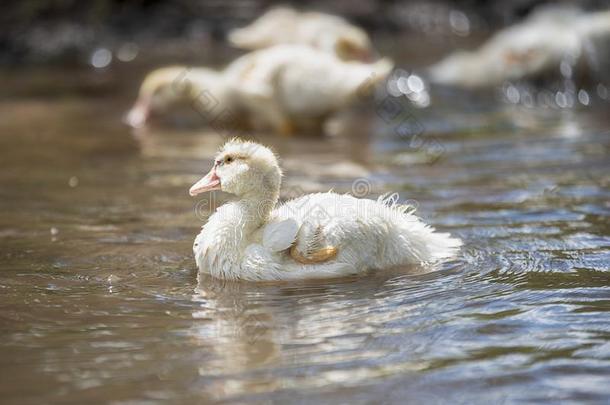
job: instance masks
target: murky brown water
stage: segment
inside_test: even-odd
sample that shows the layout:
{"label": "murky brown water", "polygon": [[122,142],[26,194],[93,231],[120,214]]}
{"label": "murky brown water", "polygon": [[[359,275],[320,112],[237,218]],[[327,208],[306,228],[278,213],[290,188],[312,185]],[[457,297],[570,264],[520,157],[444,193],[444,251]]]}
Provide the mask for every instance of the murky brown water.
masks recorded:
{"label": "murky brown water", "polygon": [[[189,198],[187,188],[205,169],[223,137],[211,130],[157,128],[136,139],[119,121],[131,100],[136,81],[124,89],[110,73],[48,72],[6,72],[12,97],[2,99],[0,110],[0,374],[0,398],[7,403],[140,403],[229,401],[294,402],[323,400],[344,403],[429,403],[606,402],[610,394],[610,157],[610,121],[606,106],[564,112],[495,105],[485,111],[467,110],[459,98],[455,106],[411,111],[426,130],[417,142],[393,135],[396,124],[354,113],[335,137],[290,139],[264,135],[257,138],[276,147],[287,170],[284,197],[321,190],[349,191],[356,178],[368,178],[371,197],[394,189],[419,205],[419,212],[427,221],[464,239],[466,246],[460,258],[430,273],[413,268],[366,277],[314,283],[270,284],[226,283],[204,277],[198,285],[191,245],[210,204]],[[217,194],[211,205],[222,203],[225,196]]]}

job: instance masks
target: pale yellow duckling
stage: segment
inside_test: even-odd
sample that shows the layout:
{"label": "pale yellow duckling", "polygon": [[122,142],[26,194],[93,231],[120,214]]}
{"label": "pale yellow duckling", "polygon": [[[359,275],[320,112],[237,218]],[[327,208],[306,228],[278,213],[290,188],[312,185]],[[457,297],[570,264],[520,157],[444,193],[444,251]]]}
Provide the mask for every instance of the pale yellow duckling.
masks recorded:
{"label": "pale yellow duckling", "polygon": [[148,75],[141,86],[137,101],[126,117],[126,123],[135,128],[144,126],[152,113],[164,113],[177,104],[186,104],[213,124],[217,118],[225,115],[231,128],[249,127],[261,130],[271,130],[281,134],[289,134],[302,130],[319,131],[326,120],[334,113],[345,108],[360,98],[364,98],[370,89],[388,76],[393,66],[391,61],[384,59],[372,64],[344,61],[323,51],[303,45],[280,45],[252,52],[237,59],[222,71],[203,68],[190,68],[179,66],[158,69]]}
{"label": "pale yellow duckling", "polygon": [[498,85],[508,80],[516,80],[532,78],[554,70],[559,72],[563,63],[570,67],[582,63],[591,54],[607,48],[610,37],[610,12],[606,11],[586,13],[575,9],[553,6],[541,8],[524,21],[499,31],[478,49],[471,51],[457,51],[431,67],[429,72],[433,82],[464,87],[478,87]]}
{"label": "pale yellow duckling", "polygon": [[375,271],[380,271],[413,264],[432,264],[454,257],[463,243],[447,233],[437,232],[412,213],[412,207],[397,205],[398,195],[373,200],[332,193],[308,194],[278,205],[282,175],[278,159],[270,149],[262,145],[235,139],[226,143],[215,157],[211,170],[189,189],[191,196],[219,189],[236,197],[220,207],[210,216],[195,240],[193,248],[196,263],[200,272],[224,279],[259,281],[317,279],[339,277]]}
{"label": "pale yellow duckling", "polygon": [[281,44],[298,44],[310,46],[335,55],[344,60],[355,60],[366,61],[371,60],[373,53],[371,41],[365,31],[351,24],[341,17],[317,12],[301,12],[285,7],[271,9],[248,26],[233,30],[229,35],[229,40],[235,47],[251,50],[261,49]]}

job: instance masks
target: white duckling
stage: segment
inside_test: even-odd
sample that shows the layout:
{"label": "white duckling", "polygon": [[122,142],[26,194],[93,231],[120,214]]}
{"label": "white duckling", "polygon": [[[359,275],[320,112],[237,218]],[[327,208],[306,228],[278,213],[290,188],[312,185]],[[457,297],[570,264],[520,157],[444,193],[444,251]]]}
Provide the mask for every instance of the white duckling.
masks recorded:
{"label": "white duckling", "polygon": [[301,44],[313,47],[337,56],[342,59],[366,61],[371,59],[373,53],[371,42],[365,31],[351,24],[341,17],[317,12],[299,12],[291,8],[279,7],[270,10],[246,27],[234,30],[229,35],[229,40],[235,47],[251,50],[261,49],[281,44]]}
{"label": "white duckling", "polygon": [[431,80],[438,83],[468,87],[478,87],[498,85],[508,80],[516,80],[533,77],[560,67],[563,61],[574,64],[587,53],[587,44],[591,41],[610,34],[610,12],[584,13],[576,10],[559,7],[544,7],[522,22],[500,31],[475,51],[458,51],[433,66],[429,70]]}
{"label": "white duckling", "polygon": [[393,63],[385,58],[371,64],[356,62],[346,62],[319,50],[301,45],[280,45],[249,53],[237,59],[225,71],[225,80],[233,86],[240,104],[247,112],[254,129],[270,129],[278,133],[286,134],[305,129],[319,129],[328,117],[364,97],[372,87],[386,78],[393,68]]}
{"label": "white duckling", "polygon": [[437,233],[410,212],[408,207],[398,206],[395,201],[362,199],[331,193],[310,194],[277,206],[282,174],[277,158],[271,150],[256,143],[232,140],[223,146],[215,158],[214,165],[210,172],[192,186],[189,192],[191,196],[214,190],[221,190],[235,195],[236,199],[221,206],[210,217],[195,241],[193,249],[199,271],[222,279],[267,280],[288,280],[337,277],[361,273],[370,270],[381,270],[401,265],[437,262],[455,255],[462,242],[446,233]]}
{"label": "white duckling", "polygon": [[224,79],[224,75],[220,72],[206,68],[193,68],[185,66],[173,66],[157,69],[148,74],[141,85],[138,97],[134,105],[125,117],[125,122],[136,129],[144,126],[153,113],[164,113],[173,107],[181,103],[189,104],[208,120],[212,119],[223,110],[235,108],[235,103],[232,97],[231,89]]}

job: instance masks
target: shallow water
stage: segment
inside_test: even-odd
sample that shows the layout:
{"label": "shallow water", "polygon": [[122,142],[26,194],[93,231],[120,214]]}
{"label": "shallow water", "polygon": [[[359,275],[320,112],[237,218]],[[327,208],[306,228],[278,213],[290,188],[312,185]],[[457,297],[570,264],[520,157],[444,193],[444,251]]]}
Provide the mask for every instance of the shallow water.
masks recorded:
{"label": "shallow water", "polygon": [[569,111],[531,109],[494,103],[484,108],[468,109],[457,99],[423,111],[402,106],[400,112],[416,119],[425,131],[418,139],[396,136],[397,119],[389,120],[380,100],[377,104],[379,115],[356,112],[347,116],[333,137],[281,138],[270,135],[257,138],[276,147],[287,170],[283,198],[330,189],[374,197],[389,191],[399,191],[427,222],[461,237],[466,244],[459,258],[435,269],[413,268],[342,280],[284,284],[227,283],[207,278],[198,281],[190,246],[210,208],[227,199],[223,194],[198,201],[187,196],[188,187],[208,168],[212,154],[227,134],[195,129],[170,129],[160,126],[134,137],[120,122],[137,82],[123,89],[110,74],[62,71],[42,76],[26,72],[7,72],[13,96],[2,100],[0,135],[0,324],[0,392],[3,403],[84,402],[142,403],[227,401],[298,402],[306,399],[355,404],[387,402],[439,403],[606,402],[610,394],[610,158],[610,120],[606,106]]}

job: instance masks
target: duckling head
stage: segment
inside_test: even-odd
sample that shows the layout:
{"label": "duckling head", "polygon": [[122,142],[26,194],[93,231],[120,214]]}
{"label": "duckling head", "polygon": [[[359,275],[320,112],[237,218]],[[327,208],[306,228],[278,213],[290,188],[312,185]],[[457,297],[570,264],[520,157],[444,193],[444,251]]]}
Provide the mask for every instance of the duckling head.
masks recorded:
{"label": "duckling head", "polygon": [[282,172],[279,166],[277,157],[269,148],[253,142],[234,139],[226,143],[215,156],[213,169],[189,189],[189,195],[194,196],[204,192],[215,190],[221,190],[235,195],[241,199],[245,199],[275,203],[279,197],[279,191],[281,182]]}
{"label": "duckling head", "polygon": [[374,92],[375,88],[385,82],[392,71],[394,65],[393,61],[387,58],[383,58],[373,63],[369,64],[365,64],[357,62],[350,62],[345,65],[349,67],[346,73],[343,82],[340,83],[343,90],[340,94],[344,94],[348,100],[369,98]]}
{"label": "duckling head", "polygon": [[184,66],[174,66],[155,70],[147,75],[140,88],[138,98],[134,105],[127,114],[124,122],[134,128],[139,128],[145,125],[149,119],[152,113],[165,111],[172,105],[182,100],[187,100],[191,92],[188,80],[183,80],[188,68]]}

